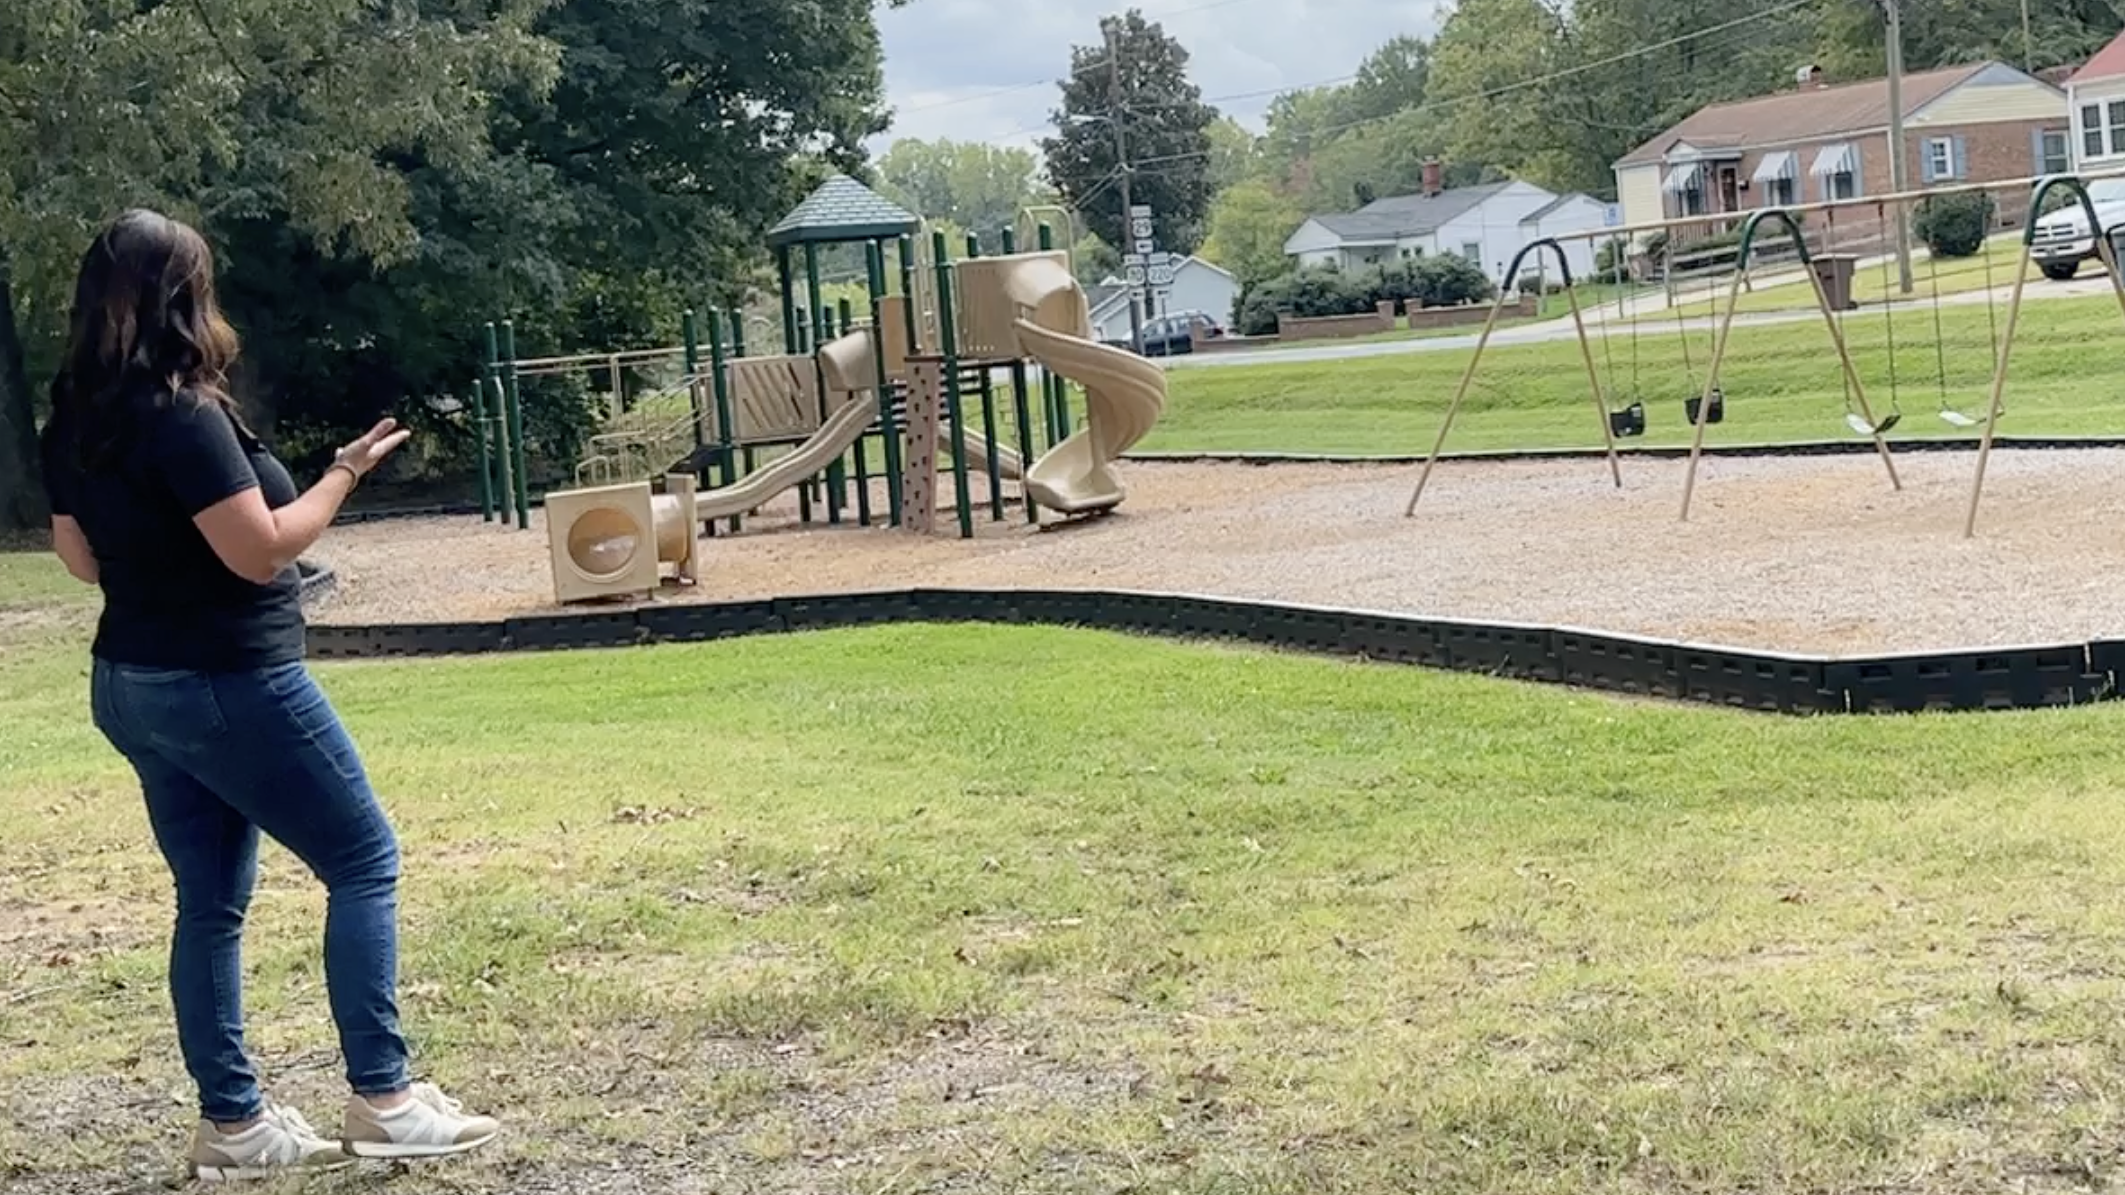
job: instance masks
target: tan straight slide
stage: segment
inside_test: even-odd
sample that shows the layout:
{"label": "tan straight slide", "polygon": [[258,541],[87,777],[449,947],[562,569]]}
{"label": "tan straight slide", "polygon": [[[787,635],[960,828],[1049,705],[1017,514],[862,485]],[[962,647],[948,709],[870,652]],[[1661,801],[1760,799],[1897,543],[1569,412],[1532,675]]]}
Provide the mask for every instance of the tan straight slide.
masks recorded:
{"label": "tan straight slide", "polygon": [[[820,473],[846,453],[878,418],[877,407],[865,392],[844,405],[824,422],[820,429],[787,454],[733,484],[699,492],[695,501],[699,518],[704,521],[747,514],[769,500]],[[855,332],[834,341],[820,350],[828,391],[844,393],[863,391],[875,385],[869,333]]]}

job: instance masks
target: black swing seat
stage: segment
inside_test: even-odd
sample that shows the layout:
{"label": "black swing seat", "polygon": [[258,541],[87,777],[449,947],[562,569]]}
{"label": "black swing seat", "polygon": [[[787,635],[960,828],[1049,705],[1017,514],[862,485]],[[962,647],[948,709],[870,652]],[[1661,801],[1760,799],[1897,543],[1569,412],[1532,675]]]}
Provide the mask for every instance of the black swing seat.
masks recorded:
{"label": "black swing seat", "polygon": [[1622,409],[1609,411],[1608,417],[1612,434],[1618,437],[1631,437],[1642,436],[1646,429],[1646,419],[1643,401],[1636,401]]}
{"label": "black swing seat", "polygon": [[[1709,424],[1718,424],[1723,422],[1724,414],[1724,402],[1723,389],[1713,388],[1710,392],[1710,400],[1709,409],[1704,412],[1704,423]],[[1705,404],[1701,397],[1694,396],[1686,399],[1685,408],[1689,423],[1694,426],[1699,421],[1700,409]]]}

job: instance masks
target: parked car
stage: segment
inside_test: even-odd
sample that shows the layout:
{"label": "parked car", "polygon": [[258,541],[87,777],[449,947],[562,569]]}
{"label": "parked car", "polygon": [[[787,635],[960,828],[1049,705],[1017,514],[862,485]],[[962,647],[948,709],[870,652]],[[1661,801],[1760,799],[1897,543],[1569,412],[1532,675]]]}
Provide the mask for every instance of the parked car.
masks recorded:
{"label": "parked car", "polygon": [[[1226,333],[1222,324],[1205,312],[1197,311],[1173,312],[1145,321],[1142,330],[1143,354],[1148,357],[1185,355],[1192,352],[1195,335],[1198,331],[1204,339],[1220,338]],[[1133,347],[1126,336],[1112,343],[1119,347]]]}
{"label": "parked car", "polygon": [[[2095,234],[2089,227],[2087,213],[2077,201],[2038,218],[2035,237],[2031,246],[2034,260],[2046,277],[2056,281],[2069,280],[2077,274],[2084,263],[2097,257]],[[2125,178],[2108,178],[2089,182],[2087,188],[2104,235],[2116,237],[2125,230]]]}

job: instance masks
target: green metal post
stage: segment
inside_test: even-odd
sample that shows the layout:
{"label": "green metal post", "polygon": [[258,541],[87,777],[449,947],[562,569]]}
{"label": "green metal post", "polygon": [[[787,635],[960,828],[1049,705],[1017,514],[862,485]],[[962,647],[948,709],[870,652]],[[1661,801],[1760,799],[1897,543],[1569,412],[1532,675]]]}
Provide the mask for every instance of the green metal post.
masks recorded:
{"label": "green metal post", "polygon": [[697,450],[706,444],[705,416],[699,386],[692,380],[700,377],[700,364],[698,328],[695,312],[689,308],[682,312],[682,333],[685,375],[688,379],[688,401],[692,417],[693,439]]}
{"label": "green metal post", "polygon": [[[1048,447],[1052,449],[1068,434],[1067,397],[1063,389],[1064,382],[1044,368],[1042,372],[1043,407]],[[1054,249],[1052,225],[1042,222],[1037,228],[1037,244],[1040,251],[1047,252]]]}
{"label": "green metal post", "polygon": [[954,491],[961,537],[973,538],[972,504],[964,439],[965,425],[961,400],[956,325],[953,313],[953,277],[945,235],[939,230],[933,234],[933,246],[936,258],[938,315],[946,423],[950,442]]}
{"label": "green metal post", "polygon": [[[858,523],[867,528],[872,525],[870,494],[870,479],[865,441],[867,437],[859,437],[852,450],[855,469],[855,489]],[[837,335],[848,336],[855,328],[852,304],[848,299],[838,300],[838,316]]]}
{"label": "green metal post", "polygon": [[[813,353],[827,343],[826,309],[821,296],[821,285],[816,246],[807,243],[804,252],[805,273],[809,299],[808,308],[813,318]],[[826,475],[828,518],[830,524],[840,524],[847,497],[845,464],[838,458],[828,466]],[[823,423],[826,418],[826,395],[822,384],[819,388],[819,417]]]}
{"label": "green metal post", "polygon": [[530,506],[527,469],[528,455],[524,439],[524,426],[520,388],[516,365],[516,351],[513,321],[504,319],[501,326],[502,373],[514,485],[514,496],[518,530],[529,529]]}
{"label": "green metal post", "polygon": [[904,321],[906,325],[908,350],[912,355],[926,351],[920,343],[920,320],[916,305],[915,266],[916,259],[913,237],[904,235],[898,239],[898,251],[901,295],[907,300],[904,306]]}
{"label": "green metal post", "polygon": [[478,443],[478,481],[483,522],[493,522],[493,490],[490,446],[486,434],[487,382],[484,374],[476,382],[473,393],[472,412],[472,424]]}
{"label": "green metal post", "polygon": [[887,373],[884,352],[882,302],[886,286],[883,241],[874,240],[866,244],[866,273],[871,302],[875,374],[875,390],[887,485],[889,522],[894,528],[902,525],[902,444],[895,416],[892,388]]}
{"label": "green metal post", "polygon": [[[479,440],[483,517],[483,522],[493,522],[496,516],[495,502],[498,492],[507,493],[507,473],[505,445],[497,444],[495,432],[500,427],[504,409],[498,375],[499,351],[498,333],[495,324],[490,321],[484,325],[485,358],[479,380],[476,431]],[[498,480],[504,483],[499,487],[494,483]]]}
{"label": "green metal post", "polygon": [[1016,244],[1015,231],[1007,226],[1000,232],[1000,242],[1003,253],[1007,256],[1016,254]]}
{"label": "green metal post", "polygon": [[[729,311],[727,328],[730,336],[729,358],[733,360],[745,358],[749,352],[746,340],[746,321],[743,307],[737,307]],[[748,475],[756,469],[756,453],[750,445],[738,449],[735,455],[737,469],[736,478]],[[732,475],[726,472],[726,478],[730,479]],[[734,528],[739,520],[733,519]]]}
{"label": "green metal post", "polygon": [[[735,449],[736,433],[729,383],[725,345],[724,315],[720,310],[711,309],[709,321],[711,392],[718,428],[718,449],[717,456],[720,485],[729,486],[738,481],[738,461]],[[734,534],[742,529],[742,515],[734,513],[729,520],[729,528]]]}
{"label": "green metal post", "polygon": [[795,300],[793,270],[790,254],[787,246],[776,248],[775,259],[780,288],[782,309],[785,353],[794,355],[802,351],[797,345],[799,324]]}

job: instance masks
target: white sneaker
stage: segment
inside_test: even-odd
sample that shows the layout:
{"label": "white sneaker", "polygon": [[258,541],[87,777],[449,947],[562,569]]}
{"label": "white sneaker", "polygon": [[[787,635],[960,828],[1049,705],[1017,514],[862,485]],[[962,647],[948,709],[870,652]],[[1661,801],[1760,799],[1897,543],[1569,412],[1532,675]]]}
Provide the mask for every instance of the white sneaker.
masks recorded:
{"label": "white sneaker", "polygon": [[500,1133],[500,1124],[491,1117],[465,1115],[459,1102],[450,1098],[430,1083],[413,1084],[408,1101],[390,1110],[379,1110],[359,1096],[349,1100],[342,1138],[346,1153],[357,1158],[398,1159],[448,1156],[473,1150],[491,1142]]}
{"label": "white sneaker", "polygon": [[293,1172],[319,1172],[351,1166],[354,1160],[338,1144],[322,1139],[298,1111],[269,1104],[257,1124],[239,1133],[225,1134],[210,1122],[201,1121],[195,1133],[191,1156],[194,1174],[200,1181],[209,1183],[265,1180]]}

